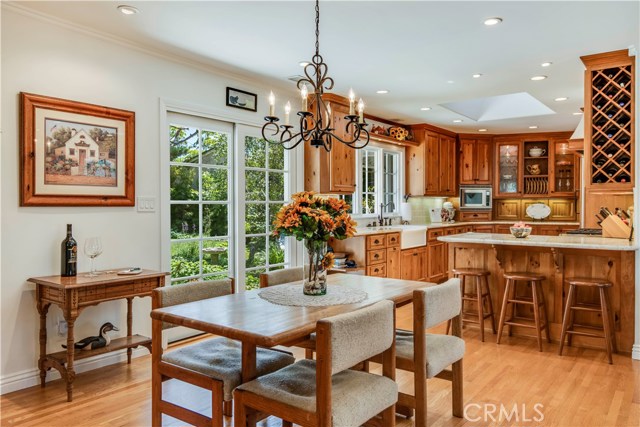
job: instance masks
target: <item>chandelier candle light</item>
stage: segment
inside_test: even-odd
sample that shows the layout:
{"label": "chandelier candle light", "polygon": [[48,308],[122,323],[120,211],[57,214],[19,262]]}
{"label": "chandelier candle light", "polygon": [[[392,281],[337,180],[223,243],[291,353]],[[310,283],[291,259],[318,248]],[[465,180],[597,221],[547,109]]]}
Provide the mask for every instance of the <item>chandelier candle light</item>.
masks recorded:
{"label": "chandelier candle light", "polygon": [[[302,142],[310,142],[311,146],[323,147],[326,151],[330,151],[335,140],[355,149],[364,148],[369,142],[369,136],[364,119],[364,101],[360,98],[357,103],[353,89],[349,93],[349,114],[345,117],[346,121],[344,139],[335,134],[331,117],[331,106],[323,100],[324,90],[331,90],[334,85],[333,79],[327,76],[328,67],[319,53],[319,0],[316,0],[315,36],[316,34],[315,53],[311,62],[304,66],[305,77],[298,80],[297,84],[301,97],[301,110],[296,113],[300,118],[298,131],[293,133],[294,126],[290,124],[291,103],[288,101],[285,106],[285,117],[283,125],[278,125],[279,118],[275,112],[275,96],[272,91],[268,97],[269,103],[269,114],[265,119],[266,123],[262,126],[262,137],[272,143],[277,143],[289,150],[294,148]],[[313,88],[314,112],[309,111],[309,85]],[[277,137],[271,141],[270,137]]]}

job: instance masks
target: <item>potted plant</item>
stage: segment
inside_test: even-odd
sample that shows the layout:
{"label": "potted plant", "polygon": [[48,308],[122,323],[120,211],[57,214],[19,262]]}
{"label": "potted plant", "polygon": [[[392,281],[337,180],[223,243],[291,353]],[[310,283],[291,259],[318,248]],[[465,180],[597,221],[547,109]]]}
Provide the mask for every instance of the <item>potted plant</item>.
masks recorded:
{"label": "potted plant", "polygon": [[342,200],[330,197],[322,197],[312,192],[301,192],[293,195],[291,203],[283,206],[277,214],[273,224],[274,225],[273,236],[294,236],[298,241],[303,241],[308,254],[309,266],[308,276],[304,280],[303,292],[307,295],[326,295],[326,271],[333,266],[333,254],[327,252],[327,241],[332,237],[341,240],[354,236],[356,223],[348,213],[349,205]]}

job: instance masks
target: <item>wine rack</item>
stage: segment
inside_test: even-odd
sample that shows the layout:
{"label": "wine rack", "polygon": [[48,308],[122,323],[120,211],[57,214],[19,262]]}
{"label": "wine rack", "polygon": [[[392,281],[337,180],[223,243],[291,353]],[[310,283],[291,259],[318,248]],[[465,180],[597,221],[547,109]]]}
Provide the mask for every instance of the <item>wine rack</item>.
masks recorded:
{"label": "wine rack", "polygon": [[588,103],[585,109],[585,135],[590,153],[588,166],[590,174],[590,181],[588,185],[592,187],[613,186],[617,188],[632,188],[634,180],[634,90],[634,68],[633,57],[629,57],[626,51],[619,51],[582,58],[587,67],[586,78],[586,99]]}

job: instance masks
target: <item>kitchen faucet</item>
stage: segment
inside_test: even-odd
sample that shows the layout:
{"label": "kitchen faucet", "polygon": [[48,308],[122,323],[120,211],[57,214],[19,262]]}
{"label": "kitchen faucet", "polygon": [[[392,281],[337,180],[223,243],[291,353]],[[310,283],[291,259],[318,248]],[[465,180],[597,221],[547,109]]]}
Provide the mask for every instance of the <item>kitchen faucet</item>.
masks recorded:
{"label": "kitchen faucet", "polygon": [[393,210],[394,206],[394,205],[393,201],[391,201],[385,204],[383,203],[380,203],[380,212],[378,216],[378,220],[379,226],[383,226],[384,224],[383,212],[385,207],[390,206],[391,206]]}

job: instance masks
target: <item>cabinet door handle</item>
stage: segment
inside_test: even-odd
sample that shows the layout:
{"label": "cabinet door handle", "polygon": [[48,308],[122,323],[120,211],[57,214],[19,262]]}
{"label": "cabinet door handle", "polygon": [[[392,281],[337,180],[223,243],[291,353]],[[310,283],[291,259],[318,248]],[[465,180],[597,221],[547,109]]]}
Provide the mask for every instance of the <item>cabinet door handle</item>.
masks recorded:
{"label": "cabinet door handle", "polygon": [[414,252],[413,256],[417,256],[419,254],[415,253]]}
{"label": "cabinet door handle", "polygon": [[376,239],[374,242],[376,244],[380,243],[378,242],[380,241]]}
{"label": "cabinet door handle", "polygon": [[376,258],[379,258],[379,254],[375,254],[374,257],[374,258],[378,259]]}

